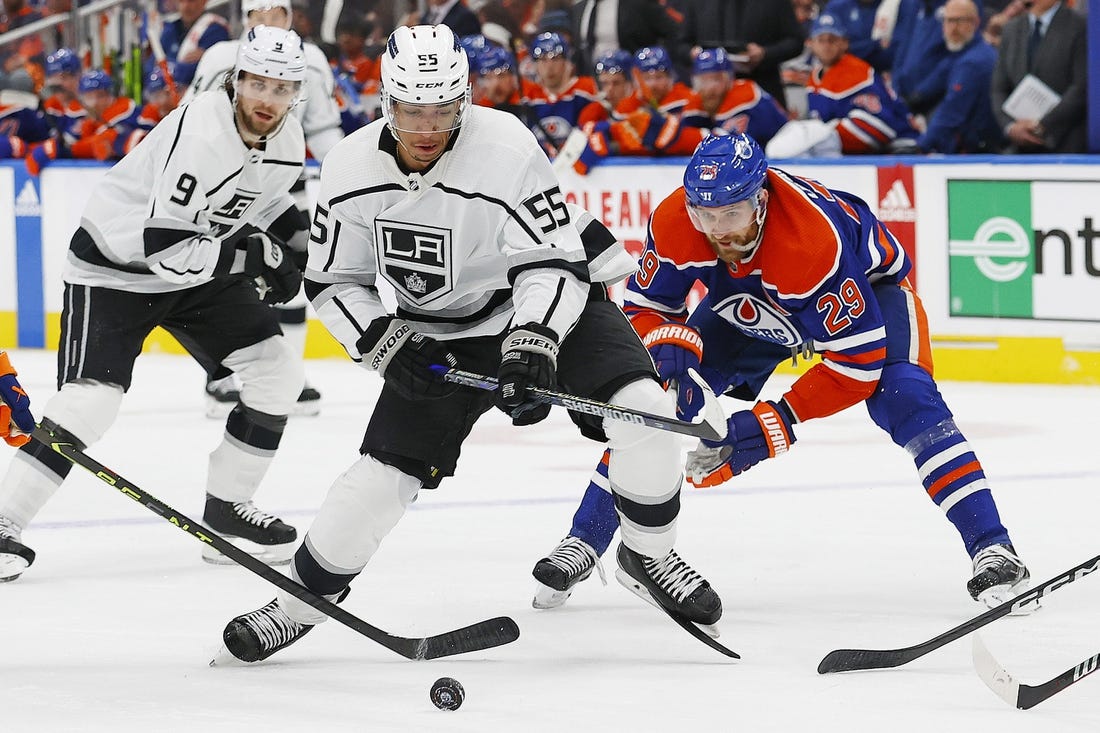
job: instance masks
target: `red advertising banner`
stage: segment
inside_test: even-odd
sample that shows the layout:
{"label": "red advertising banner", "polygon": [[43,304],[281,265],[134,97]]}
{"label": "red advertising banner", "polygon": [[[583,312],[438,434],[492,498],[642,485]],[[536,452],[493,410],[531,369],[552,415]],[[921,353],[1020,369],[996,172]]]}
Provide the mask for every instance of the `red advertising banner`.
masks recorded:
{"label": "red advertising banner", "polygon": [[878,167],[878,179],[879,219],[884,222],[900,243],[908,256],[913,266],[909,276],[912,286],[917,289],[916,244],[916,208],[913,169],[910,165],[898,164],[890,167]]}

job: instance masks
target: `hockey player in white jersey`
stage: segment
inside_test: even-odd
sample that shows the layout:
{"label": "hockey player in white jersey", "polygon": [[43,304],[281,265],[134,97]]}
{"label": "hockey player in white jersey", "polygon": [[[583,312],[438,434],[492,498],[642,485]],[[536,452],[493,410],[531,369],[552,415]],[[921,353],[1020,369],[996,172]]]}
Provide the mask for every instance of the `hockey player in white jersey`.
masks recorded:
{"label": "hockey player in white jersey", "polygon": [[[361,446],[361,457],[335,481],[292,564],[292,577],[317,594],[338,600],[363,569],[421,489],[433,489],[454,472],[462,444],[478,418],[496,404],[519,426],[541,422],[551,409],[531,397],[529,387],[555,388],[672,417],[673,401],[660,385],[651,359],[597,275],[618,246],[602,226],[582,228],[587,235],[602,229],[611,242],[581,235],[546,158],[531,132],[510,113],[471,105],[467,58],[446,25],[396,28],[382,58],[382,118],[349,136],[333,150],[322,170],[319,202],[312,229],[305,288],[321,319],[358,364],[381,375],[385,382]],[[633,424],[571,414],[583,435],[605,443],[611,448],[609,472],[623,528],[618,560],[626,581],[671,611],[697,623],[713,624],[721,615],[721,600],[708,583],[673,551],[681,481],[679,437]],[[230,621],[222,634],[227,653],[246,662],[262,660],[301,637],[326,617],[293,596],[281,593],[274,601]],[[495,393],[457,387],[438,378],[433,364],[498,375],[501,386]],[[397,312],[388,313],[375,288],[381,278],[397,291]]]}
{"label": "hockey player in white jersey", "polygon": [[[334,96],[334,74],[323,52],[314,43],[304,42],[306,73],[303,85],[303,101],[293,109],[304,130],[308,151],[320,162],[343,136],[340,112]],[[240,39],[218,42],[204,53],[198,64],[193,81],[181,99],[185,103],[190,101],[195,95],[221,85],[226,74],[233,69]],[[291,0],[242,0],[241,12],[246,34],[250,28],[261,25],[290,29],[292,17]],[[301,356],[304,350],[306,337],[306,297],[300,293],[295,299],[276,307],[284,333]],[[236,403],[239,396],[237,378],[217,373],[218,378],[209,380],[207,386],[209,417],[221,417]],[[302,214],[302,232],[288,241],[300,266],[304,268],[309,217],[303,176],[293,184],[292,192]],[[320,408],[320,393],[307,382],[295,406],[295,414],[316,415]]]}
{"label": "hockey player in white jersey", "polygon": [[[223,441],[210,453],[204,523],[247,551],[272,564],[289,561],[297,531],[251,502],[280,442],[288,414],[303,384],[301,363],[283,337],[274,311],[264,303],[287,300],[299,290],[301,275],[279,237],[295,205],[288,191],[304,164],[302,128],[289,112],[300,96],[305,64],[299,37],[292,32],[260,26],[241,45],[234,73],[223,88],[206,93],[169,114],[140,144],[109,171],[92,195],[68,251],[58,362],[58,393],[45,404],[42,424],[60,438],[83,448],[97,441],[114,422],[146,335],[158,325],[168,330],[209,371],[223,364],[241,376],[241,401],[227,418]],[[65,479],[72,464],[36,440],[22,447],[0,483],[0,525],[13,529],[0,538],[0,580],[15,579],[34,560],[34,553],[21,540],[21,533]],[[207,545],[202,556],[210,562],[229,562]]]}

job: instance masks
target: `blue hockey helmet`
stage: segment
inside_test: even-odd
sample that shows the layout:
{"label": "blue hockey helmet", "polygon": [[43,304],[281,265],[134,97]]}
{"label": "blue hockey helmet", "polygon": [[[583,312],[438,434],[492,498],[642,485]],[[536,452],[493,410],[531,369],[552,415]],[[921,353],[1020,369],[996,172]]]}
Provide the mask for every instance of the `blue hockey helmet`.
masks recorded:
{"label": "blue hockey helmet", "polygon": [[594,68],[596,75],[607,73],[628,75],[633,65],[633,57],[631,53],[622,49],[616,49],[600,56],[595,63]]}
{"label": "blue hockey helmet", "polygon": [[667,50],[660,46],[652,46],[639,49],[635,54],[633,60],[634,66],[642,73],[661,71],[670,72],[673,70],[673,64],[670,56]]}
{"label": "blue hockey helmet", "polygon": [[466,54],[470,68],[476,70],[481,55],[492,46],[483,35],[468,35],[459,38],[459,44]]}
{"label": "blue hockey helmet", "polygon": [[722,207],[752,198],[762,190],[767,180],[768,163],[763,151],[757,142],[746,134],[742,133],[735,135],[713,135],[703,140],[696,148],[686,168],[683,181],[689,206],[705,208]]}
{"label": "blue hockey helmet", "polygon": [[143,93],[153,93],[164,90],[168,87],[162,71],[155,69],[146,77],[143,88]]}
{"label": "blue hockey helmet", "polygon": [[68,48],[60,48],[46,57],[46,76],[52,76],[63,73],[76,74],[80,74],[82,65],[80,59],[74,51]]}
{"label": "blue hockey helmet", "polygon": [[721,72],[732,73],[733,67],[726,50],[720,47],[718,48],[702,50],[693,61],[692,74],[700,74],[714,72]]}
{"label": "blue hockey helmet", "polygon": [[78,93],[83,94],[94,91],[101,90],[105,90],[109,92],[113,92],[114,84],[112,79],[105,71],[98,69],[92,69],[85,72],[80,78],[78,88]]}
{"label": "blue hockey helmet", "polygon": [[534,40],[531,47],[531,56],[536,60],[543,58],[568,57],[570,51],[568,43],[558,33],[552,32],[546,32],[538,35]]}
{"label": "blue hockey helmet", "polygon": [[507,51],[503,48],[495,46],[489,46],[480,56],[476,67],[479,75],[485,75],[502,71],[512,71],[515,67],[515,60],[512,54]]}

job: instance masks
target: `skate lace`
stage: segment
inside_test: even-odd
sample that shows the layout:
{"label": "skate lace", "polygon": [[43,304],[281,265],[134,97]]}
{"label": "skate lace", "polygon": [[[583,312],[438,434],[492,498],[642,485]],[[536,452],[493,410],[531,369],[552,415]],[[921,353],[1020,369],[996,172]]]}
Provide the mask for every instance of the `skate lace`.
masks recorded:
{"label": "skate lace", "polygon": [[976,576],[988,570],[996,572],[1010,564],[1018,568],[1022,567],[1022,560],[1004,545],[994,545],[980,551],[974,559],[974,575]]}
{"label": "skate lace", "polygon": [[240,518],[249,523],[266,529],[278,518],[274,515],[269,514],[255,507],[252,501],[233,503],[233,510]]}
{"label": "skate lace", "polygon": [[673,551],[662,559],[643,558],[643,563],[652,579],[664,590],[678,602],[682,602],[705,583],[704,579]]}
{"label": "skate lace", "polygon": [[285,644],[293,640],[303,626],[288,617],[278,605],[277,601],[273,601],[262,608],[252,613],[248,619],[248,624],[255,632],[264,648],[269,650]]}
{"label": "skate lace", "polygon": [[0,537],[16,541],[20,541],[21,529],[15,523],[6,517],[0,516]]}
{"label": "skate lace", "polygon": [[584,571],[590,564],[594,564],[603,584],[607,585],[605,571],[599,558],[591,546],[575,537],[569,536],[562,541],[548,556],[550,563],[558,567],[571,576],[577,575]]}

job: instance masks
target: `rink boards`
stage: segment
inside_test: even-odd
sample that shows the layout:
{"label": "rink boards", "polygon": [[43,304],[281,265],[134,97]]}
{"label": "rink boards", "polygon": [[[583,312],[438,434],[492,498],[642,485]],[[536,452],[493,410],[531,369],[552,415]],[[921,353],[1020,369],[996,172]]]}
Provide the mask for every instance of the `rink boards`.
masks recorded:
{"label": "rink boards", "polygon": [[[1083,384],[1100,384],[1100,202],[1100,156],[1029,157],[863,158],[826,162],[792,161],[779,167],[860,196],[886,221],[913,260],[915,284],[928,312],[938,378],[965,380]],[[28,176],[21,161],[0,161],[0,346],[56,348],[62,292],[61,273],[69,240],[87,200],[107,166],[92,163],[59,162],[46,169],[39,180]],[[662,198],[679,185],[685,159],[639,160],[618,161],[597,167],[586,178],[569,173],[562,181],[566,195],[601,219],[633,252],[641,248],[648,216]],[[311,320],[307,356],[339,356],[343,353],[317,320]],[[156,333],[145,346],[148,350],[179,351],[168,334]],[[313,179],[308,190],[315,196],[317,184]]]}

